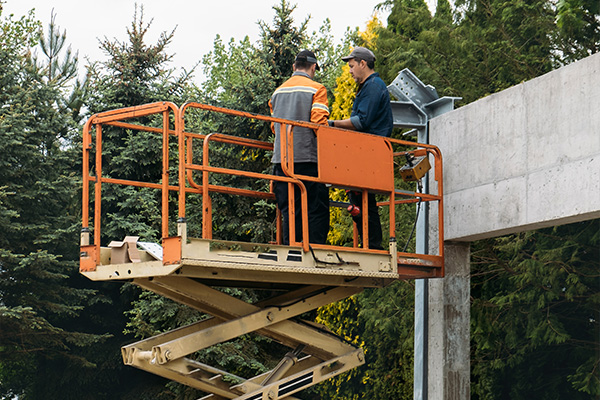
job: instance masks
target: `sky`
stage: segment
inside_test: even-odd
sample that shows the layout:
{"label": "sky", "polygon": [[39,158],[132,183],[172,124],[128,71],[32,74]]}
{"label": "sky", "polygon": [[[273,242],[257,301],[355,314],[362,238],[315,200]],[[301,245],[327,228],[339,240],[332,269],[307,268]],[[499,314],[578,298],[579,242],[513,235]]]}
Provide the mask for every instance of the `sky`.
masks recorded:
{"label": "sky", "polygon": [[[272,7],[280,4],[280,0],[213,0],[209,1],[195,0],[106,0],[100,1],[78,0],[0,0],[3,4],[2,19],[13,13],[16,20],[34,8],[35,14],[46,30],[53,9],[56,16],[55,21],[61,31],[66,30],[67,40],[73,51],[79,51],[80,66],[86,63],[85,56],[92,61],[103,61],[107,59],[99,47],[99,41],[106,38],[110,40],[127,41],[126,29],[131,26],[136,4],[144,6],[144,22],[153,21],[146,37],[148,44],[154,44],[162,32],[170,32],[176,28],[174,37],[166,52],[174,55],[171,67],[190,69],[206,54],[212,50],[215,37],[219,34],[225,43],[231,38],[242,40],[247,34],[253,42],[259,39],[259,28],[257,23],[261,20],[272,26],[275,13]],[[334,43],[339,43],[348,27],[364,30],[376,7],[383,0],[290,0],[291,4],[298,5],[292,15],[297,26],[310,15],[308,31],[312,32],[318,29],[326,18],[330,18]],[[198,83],[203,79],[201,65],[195,73]],[[384,24],[388,14],[384,11],[378,14]]]}

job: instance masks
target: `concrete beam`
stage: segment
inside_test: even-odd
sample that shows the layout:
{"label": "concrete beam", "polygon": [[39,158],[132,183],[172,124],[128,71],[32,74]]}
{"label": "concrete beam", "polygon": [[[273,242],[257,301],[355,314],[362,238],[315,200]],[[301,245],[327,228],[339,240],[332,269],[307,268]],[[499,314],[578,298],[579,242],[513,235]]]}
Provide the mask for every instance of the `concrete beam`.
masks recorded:
{"label": "concrete beam", "polygon": [[445,220],[445,239],[457,241],[472,241],[522,231],[591,219],[600,217],[600,111],[600,53],[587,58],[430,120],[430,142],[440,148],[444,158]]}

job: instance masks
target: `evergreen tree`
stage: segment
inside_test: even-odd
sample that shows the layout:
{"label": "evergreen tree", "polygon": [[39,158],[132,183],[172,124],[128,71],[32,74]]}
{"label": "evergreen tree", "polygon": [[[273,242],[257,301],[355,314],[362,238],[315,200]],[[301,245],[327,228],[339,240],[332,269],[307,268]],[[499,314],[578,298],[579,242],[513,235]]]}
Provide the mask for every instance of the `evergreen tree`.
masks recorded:
{"label": "evergreen tree", "polygon": [[559,0],[557,3],[557,17],[556,21],[558,29],[557,41],[559,53],[564,62],[568,63],[585,57],[600,51],[600,20],[598,17],[600,14],[600,2],[593,0]]}
{"label": "evergreen tree", "polygon": [[434,17],[423,0],[396,0],[387,4],[392,7],[387,26],[380,34],[377,45],[384,63],[382,74],[386,79],[393,79],[400,69],[409,68],[422,80],[436,87],[440,95],[459,96],[467,103],[486,95],[491,94],[550,71],[560,60],[555,60],[553,51],[556,47],[552,40],[555,29],[553,8],[547,0],[537,0],[533,2],[507,2],[496,0],[459,1],[451,11],[448,1],[440,0]]}
{"label": "evergreen tree", "polygon": [[[178,75],[166,65],[172,57],[165,52],[173,37],[175,31],[161,33],[156,45],[147,45],[144,39],[151,25],[144,22],[143,6],[139,12],[136,6],[131,27],[127,30],[128,42],[104,40],[100,46],[108,56],[108,61],[91,65],[89,71],[89,96],[85,99],[89,114],[120,108],[161,101],[171,101],[179,105],[195,97],[196,89],[190,82],[193,71],[188,72],[184,70]],[[160,192],[152,189],[140,189],[106,184],[103,188],[103,229],[102,234],[103,246],[112,240],[120,240],[127,235],[140,236],[141,240],[159,242],[161,237],[160,200]],[[162,175],[162,134],[128,130],[107,126],[103,132],[103,176],[137,181],[159,183]],[[161,128],[163,119],[159,116],[140,118],[133,122]],[[172,148],[172,165],[176,165],[177,147]],[[177,173],[172,173],[172,182],[176,182]],[[172,141],[174,147],[177,141]]]}
{"label": "evergreen tree", "polygon": [[[56,14],[52,13],[46,37],[41,31],[40,34],[39,44],[44,56],[44,61],[39,65],[41,74],[47,84],[54,84],[59,86],[72,80],[77,76],[78,54],[73,55],[69,45],[65,50],[66,38],[66,31],[60,33],[55,22]],[[38,65],[38,60],[36,55],[32,60],[33,64]],[[60,53],[64,52],[64,56]]]}
{"label": "evergreen tree", "polygon": [[[303,48],[314,49],[319,60],[323,60],[331,67],[341,52],[341,47],[333,45],[329,36],[329,25],[327,20],[320,31],[311,35],[306,34],[306,20],[298,26],[294,25],[292,15],[296,6],[284,0],[272,8],[275,13],[272,25],[259,21],[260,41],[254,46],[247,38],[237,43],[232,39],[226,47],[219,36],[215,39],[213,51],[204,58],[205,72],[208,78],[203,87],[207,102],[228,108],[269,115],[268,101],[276,88],[291,75],[296,54]],[[213,214],[213,234],[215,238],[265,243],[275,240],[275,203],[235,196],[216,194],[212,198],[213,209],[218,211]],[[204,114],[203,118],[197,117],[198,124],[190,128],[200,131],[212,131],[266,141],[273,141],[273,135],[268,123],[242,118]],[[244,150],[228,145],[215,145],[211,150],[211,159],[218,165],[258,172],[271,172],[271,153],[260,150]],[[212,175],[213,183],[267,192],[269,182],[241,179],[237,177]],[[331,70],[325,74],[315,76],[318,81],[321,76],[332,79]]]}
{"label": "evergreen tree", "polygon": [[308,18],[303,21],[299,27],[295,27],[293,18],[291,16],[296,7],[285,0],[281,0],[279,6],[272,7],[276,13],[274,20],[274,27],[270,27],[262,21],[259,24],[261,31],[261,46],[263,51],[264,61],[269,65],[274,82],[274,87],[278,87],[290,74],[296,56],[306,39],[306,27],[308,22]]}
{"label": "evergreen tree", "polygon": [[[62,79],[48,79],[46,72],[51,69],[51,59],[33,62],[30,48],[39,41],[39,25],[31,14],[16,21],[9,17],[0,21],[0,178],[0,219],[3,227],[0,231],[0,398],[86,398],[84,384],[94,366],[88,357],[91,348],[101,344],[107,337],[79,324],[85,317],[83,310],[94,300],[94,291],[81,285],[76,266],[79,217],[78,166],[79,150],[74,138],[78,129],[72,110],[64,106],[62,94],[72,77],[68,74]],[[70,59],[65,66],[67,71],[76,68],[76,62]],[[63,47],[63,41],[52,52],[59,56]],[[64,391],[67,384],[70,391]]]}
{"label": "evergreen tree", "polygon": [[598,371],[600,348],[600,288],[599,281],[600,261],[600,220],[596,220],[555,227],[476,242],[473,247],[472,280],[472,367],[473,373],[472,394],[475,399],[588,399],[600,396],[600,375]]}

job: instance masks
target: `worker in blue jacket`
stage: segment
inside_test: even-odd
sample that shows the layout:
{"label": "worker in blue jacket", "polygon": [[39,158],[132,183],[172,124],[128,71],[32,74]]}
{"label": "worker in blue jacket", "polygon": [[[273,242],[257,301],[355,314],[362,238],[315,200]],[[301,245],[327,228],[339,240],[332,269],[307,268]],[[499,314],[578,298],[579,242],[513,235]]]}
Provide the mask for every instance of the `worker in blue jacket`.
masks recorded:
{"label": "worker in blue jacket", "polygon": [[[390,137],[393,129],[393,120],[389,94],[386,85],[374,69],[375,57],[372,51],[364,47],[355,47],[351,54],[341,59],[347,62],[350,69],[350,73],[358,85],[358,87],[350,118],[343,120],[329,120],[330,126],[359,131],[382,136]],[[382,229],[374,193],[368,193],[368,200],[369,248],[376,249],[382,249]],[[351,203],[360,207],[362,203],[362,193],[350,191],[349,195]],[[362,238],[362,213],[352,217],[358,226],[359,232]]]}

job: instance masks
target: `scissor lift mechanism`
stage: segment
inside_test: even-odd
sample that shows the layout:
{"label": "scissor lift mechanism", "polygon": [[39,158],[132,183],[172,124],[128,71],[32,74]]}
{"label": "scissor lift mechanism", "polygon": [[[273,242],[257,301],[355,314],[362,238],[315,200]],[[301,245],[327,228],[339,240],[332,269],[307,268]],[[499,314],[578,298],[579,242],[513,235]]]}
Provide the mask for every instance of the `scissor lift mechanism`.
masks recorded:
{"label": "scissor lift mechanism", "polygon": [[[367,287],[382,287],[398,279],[443,277],[443,217],[441,154],[435,146],[423,145],[302,122],[284,120],[190,102],[181,107],[165,102],[127,108],[96,114],[89,119],[83,130],[83,199],[80,272],[92,280],[128,280],[141,287],[208,314],[211,318],[122,347],[124,363],[204,391],[212,399],[293,399],[293,393],[365,363],[363,350],[346,343],[321,326],[296,319],[299,315],[358,293]],[[212,207],[209,194],[216,192],[269,199],[275,198],[272,193],[256,192],[211,184],[208,176],[221,173],[287,182],[291,191],[297,185],[302,192],[302,209],[306,209],[306,192],[300,180],[315,180],[346,189],[377,192],[389,196],[389,201],[378,203],[390,211],[390,246],[386,251],[369,249],[367,239],[363,249],[357,245],[356,233],[353,247],[308,244],[306,211],[302,213],[303,241],[292,241],[289,246],[280,245],[282,232],[278,228],[277,243],[262,244],[221,241],[212,239]],[[191,108],[282,124],[282,152],[284,160],[293,160],[293,127],[302,126],[314,129],[318,138],[319,177],[294,175],[293,163],[285,161],[282,166],[288,177],[283,177],[211,166],[209,160],[210,142],[223,142],[272,151],[272,144],[228,135],[191,133],[184,130],[185,112]],[[162,191],[162,256],[134,247],[137,257],[116,263],[115,249],[101,245],[101,202],[102,186],[107,184],[125,185],[153,188]],[[161,183],[135,182],[102,176],[102,125],[163,134],[163,170]],[[201,363],[190,357],[195,352],[254,331],[290,348],[289,352],[270,373],[246,379]],[[398,252],[395,239],[395,208],[391,204],[436,202],[439,225],[438,235],[440,254],[434,255]],[[394,159],[407,154],[433,159],[437,187],[433,195],[398,190],[394,185]],[[201,195],[203,203],[203,238],[188,238],[185,211],[186,195]],[[220,286],[279,289],[280,295],[252,305],[215,289]],[[169,182],[169,137],[177,138],[178,178],[174,185]],[[169,235],[169,192],[176,192],[178,201],[177,235]],[[162,115],[162,128],[135,124],[137,118]],[[194,164],[192,146],[197,141],[202,141],[202,164]],[[89,225],[90,193],[93,184],[93,236]],[[194,171],[202,173],[202,184],[194,182]],[[364,236],[368,238],[368,222],[366,217],[363,223]],[[94,176],[90,171],[90,162],[95,153]],[[411,150],[394,151],[393,146],[405,146]],[[290,232],[294,232],[294,218],[290,218]],[[294,213],[294,202],[290,201],[290,212]]]}

